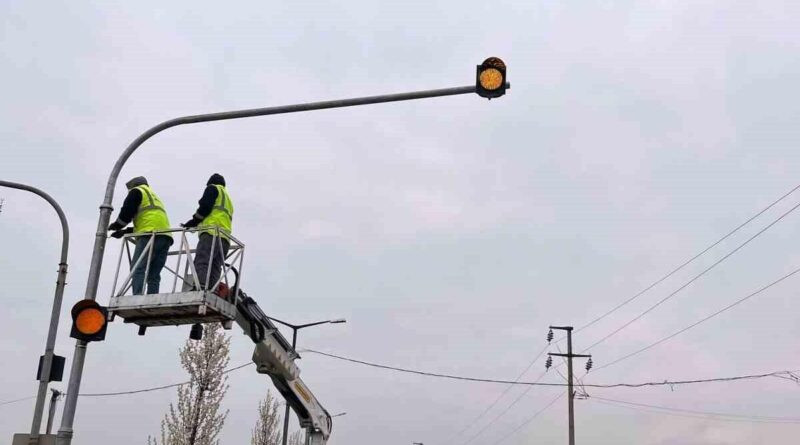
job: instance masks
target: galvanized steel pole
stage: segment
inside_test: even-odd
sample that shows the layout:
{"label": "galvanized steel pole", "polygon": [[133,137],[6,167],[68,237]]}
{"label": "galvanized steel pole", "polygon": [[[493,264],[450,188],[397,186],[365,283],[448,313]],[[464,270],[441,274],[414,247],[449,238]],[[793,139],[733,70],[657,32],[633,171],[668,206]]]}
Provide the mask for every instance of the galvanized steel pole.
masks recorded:
{"label": "galvanized steel pole", "polygon": [[69,239],[69,227],[65,216],[61,208],[55,200],[46,193],[37,188],[22,184],[0,180],[0,186],[8,187],[28,191],[38,195],[47,201],[55,210],[59,218],[62,229],[62,245],[55,293],[51,312],[50,323],[45,348],[35,405],[30,437],[30,445],[38,444],[38,440],[43,414],[44,405],[53,361],[54,349],[67,272],[67,262]]}
{"label": "galvanized steel pole", "polygon": [[[113,208],[112,203],[115,185],[122,168],[129,157],[146,141],[162,131],[180,125],[272,115],[392,102],[476,93],[476,85],[467,86],[421,91],[317,102],[207,114],[180,117],[162,122],[143,133],[130,144],[115,163],[108,180],[104,198],[101,206],[85,294],[85,299],[95,300],[97,291],[105,245],[107,229]],[[73,433],[72,429],[80,383],[86,351],[86,342],[78,340],[76,344],[62,420],[57,441],[57,445],[70,445]],[[508,82],[505,87],[510,88]]]}
{"label": "galvanized steel pole", "polygon": [[[288,403],[285,403],[285,409],[283,430],[282,437],[282,445],[287,445],[288,439],[289,420],[290,412],[290,408]],[[292,353],[295,354],[296,349],[296,345],[297,333],[298,329],[293,327],[292,349]]]}

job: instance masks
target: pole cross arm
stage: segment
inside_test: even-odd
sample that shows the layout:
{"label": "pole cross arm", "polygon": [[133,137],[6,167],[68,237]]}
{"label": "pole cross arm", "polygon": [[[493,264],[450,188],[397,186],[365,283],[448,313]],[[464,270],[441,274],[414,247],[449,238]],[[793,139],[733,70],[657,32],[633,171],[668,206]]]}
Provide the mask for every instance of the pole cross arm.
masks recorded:
{"label": "pole cross arm", "polygon": [[555,353],[548,353],[548,355],[553,356],[572,358],[590,358],[591,356],[592,355],[580,354],[575,354]]}

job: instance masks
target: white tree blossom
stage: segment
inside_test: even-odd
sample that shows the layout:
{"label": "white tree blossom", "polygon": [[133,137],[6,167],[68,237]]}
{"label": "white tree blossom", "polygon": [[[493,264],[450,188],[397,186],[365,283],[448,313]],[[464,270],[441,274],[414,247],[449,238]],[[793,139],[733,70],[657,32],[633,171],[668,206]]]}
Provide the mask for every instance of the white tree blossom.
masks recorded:
{"label": "white tree blossom", "polygon": [[304,444],[303,437],[303,432],[302,430],[298,430],[293,433],[289,435],[287,443],[287,445],[302,445]]}
{"label": "white tree blossom", "polygon": [[279,425],[281,421],[281,416],[279,413],[279,408],[280,404],[268,389],[265,399],[259,402],[258,411],[258,417],[255,427],[252,431],[251,441],[251,445],[279,445],[281,442],[281,429]]}
{"label": "white tree blossom", "polygon": [[[205,333],[201,341],[188,340],[180,351],[180,361],[190,378],[188,383],[179,387],[177,406],[170,404],[168,412],[161,423],[161,445],[219,445],[219,437],[229,411],[220,412],[221,402],[228,390],[227,375],[223,372],[229,362],[230,337],[224,334],[218,323],[205,325]],[[158,445],[158,441],[148,436],[148,444]]]}

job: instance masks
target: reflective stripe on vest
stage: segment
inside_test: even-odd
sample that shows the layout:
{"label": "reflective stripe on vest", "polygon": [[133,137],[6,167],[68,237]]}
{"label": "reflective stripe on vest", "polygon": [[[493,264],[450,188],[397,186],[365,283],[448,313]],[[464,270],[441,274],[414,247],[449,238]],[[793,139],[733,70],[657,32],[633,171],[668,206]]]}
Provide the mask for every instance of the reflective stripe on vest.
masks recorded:
{"label": "reflective stripe on vest", "polygon": [[145,185],[134,187],[141,192],[142,198],[133,222],[134,228],[134,233],[144,233],[169,229],[170,225],[167,214],[162,202],[149,186]]}
{"label": "reflective stripe on vest", "polygon": [[[224,186],[214,184],[218,194],[211,211],[198,226],[202,227],[214,228],[220,228],[219,232],[220,236],[227,239],[232,231],[232,217],[234,210],[232,201]],[[217,234],[216,230],[209,229],[201,231],[213,235]]]}

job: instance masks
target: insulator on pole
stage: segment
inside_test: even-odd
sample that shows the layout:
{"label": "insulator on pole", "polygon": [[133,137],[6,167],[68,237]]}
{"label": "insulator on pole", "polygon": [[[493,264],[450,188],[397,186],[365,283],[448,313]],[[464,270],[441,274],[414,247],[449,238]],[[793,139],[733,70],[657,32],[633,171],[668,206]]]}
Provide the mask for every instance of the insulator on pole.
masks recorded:
{"label": "insulator on pole", "polygon": [[549,345],[553,339],[554,335],[552,329],[550,329],[547,335],[547,341]]}
{"label": "insulator on pole", "polygon": [[587,373],[591,369],[593,365],[592,358],[590,357],[586,363],[586,366],[585,366]]}
{"label": "insulator on pole", "polygon": [[546,361],[546,370],[550,370],[549,369],[552,365],[552,357],[550,356],[549,355]]}

